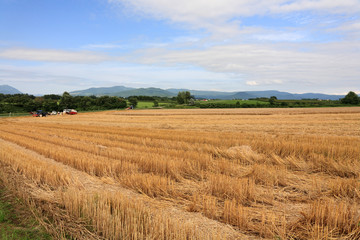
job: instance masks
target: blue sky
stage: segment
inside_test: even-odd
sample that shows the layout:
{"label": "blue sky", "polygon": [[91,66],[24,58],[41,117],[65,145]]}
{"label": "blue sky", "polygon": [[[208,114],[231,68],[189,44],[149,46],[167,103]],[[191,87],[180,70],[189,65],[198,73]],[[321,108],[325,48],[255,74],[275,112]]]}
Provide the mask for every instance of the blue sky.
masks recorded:
{"label": "blue sky", "polygon": [[278,90],[296,93],[313,92],[343,94],[352,91],[360,93],[360,0],[184,0],[180,1],[166,0],[0,0],[0,85],[7,84],[17,88],[23,92],[34,94],[57,93],[94,87],[106,87],[118,85],[133,87],[183,88],[202,90],[239,91],[252,90]]}

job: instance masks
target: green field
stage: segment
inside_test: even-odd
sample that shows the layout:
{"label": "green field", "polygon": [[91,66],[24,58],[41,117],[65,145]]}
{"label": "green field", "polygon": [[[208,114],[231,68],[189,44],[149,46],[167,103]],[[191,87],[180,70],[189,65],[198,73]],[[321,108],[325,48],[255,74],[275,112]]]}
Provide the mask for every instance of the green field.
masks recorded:
{"label": "green field", "polygon": [[[261,105],[265,106],[270,104],[268,102],[253,100],[215,100],[203,101],[199,100],[195,102],[197,106],[179,105],[175,103],[165,103],[159,102],[159,107],[166,108],[194,108],[198,107],[198,104],[202,105],[205,104],[230,104],[235,105],[238,101],[240,105],[245,105],[243,104],[249,105],[253,105],[253,106],[257,105]],[[154,103],[151,101],[139,101],[137,107],[135,108],[140,109],[148,109],[153,108]]]}
{"label": "green field", "polygon": [[[139,101],[136,107],[136,109],[149,109],[154,108],[154,102],[152,101]],[[178,108],[176,104],[161,102],[159,102],[159,106],[156,108]],[[180,106],[179,108],[190,107],[188,106]],[[128,102],[128,106],[130,105]]]}
{"label": "green field", "polygon": [[29,115],[31,114],[27,113],[22,112],[24,113],[19,112],[21,113],[0,113],[0,117],[10,117],[25,116],[31,116]]}
{"label": "green field", "polygon": [[137,107],[135,107],[141,109],[148,108],[152,108],[154,104],[153,102],[147,101],[139,101]]}
{"label": "green field", "polygon": [[268,102],[253,100],[211,100],[205,101],[199,100],[201,101],[196,101],[200,103],[214,103],[231,104],[236,104],[236,102],[239,102],[241,104],[246,104],[257,105],[255,104],[269,105],[269,103]]}
{"label": "green field", "polygon": [[240,108],[259,107],[266,107],[270,106],[270,103],[266,101],[254,100],[209,100],[207,101],[199,100],[195,102],[195,106],[202,108]]}

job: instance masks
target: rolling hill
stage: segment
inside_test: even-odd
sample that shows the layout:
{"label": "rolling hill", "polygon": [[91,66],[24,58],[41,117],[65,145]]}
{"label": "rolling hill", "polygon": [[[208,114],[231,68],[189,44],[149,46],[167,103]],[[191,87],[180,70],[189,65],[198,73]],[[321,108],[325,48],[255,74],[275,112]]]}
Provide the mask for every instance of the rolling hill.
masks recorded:
{"label": "rolling hill", "polygon": [[149,96],[168,97],[172,97],[177,95],[177,92],[176,94],[159,88],[137,88],[139,89],[135,89],[124,91],[118,92],[110,95],[115,96],[124,97],[135,96]]}
{"label": "rolling hill", "polygon": [[0,93],[5,94],[20,94],[23,93],[15,88],[8,85],[0,85]]}
{"label": "rolling hill", "polygon": [[89,96],[93,95],[98,96],[108,95],[112,95],[119,92],[133,90],[136,88],[132,88],[123,86],[115,86],[113,87],[106,87],[94,88],[90,88],[85,90],[81,90],[70,92],[71,95],[76,96]]}
{"label": "rolling hill", "polygon": [[268,98],[275,95],[278,99],[294,99],[292,100],[308,99],[337,100],[344,97],[344,95],[330,95],[319,93],[313,93],[295,94],[287,92],[283,92],[275,90],[261,91],[236,91],[232,92],[212,91],[193,90],[187,89],[178,89],[170,88],[172,89],[150,88],[133,88],[122,86],[113,86],[115,87],[99,88],[91,88],[84,90],[70,92],[71,95],[75,96],[80,95],[84,96],[88,96],[92,95],[99,96],[107,95],[112,96],[126,97],[133,96],[148,96],[171,97],[175,96],[181,91],[189,91],[195,98],[214,99],[242,99],[259,98],[264,97]]}

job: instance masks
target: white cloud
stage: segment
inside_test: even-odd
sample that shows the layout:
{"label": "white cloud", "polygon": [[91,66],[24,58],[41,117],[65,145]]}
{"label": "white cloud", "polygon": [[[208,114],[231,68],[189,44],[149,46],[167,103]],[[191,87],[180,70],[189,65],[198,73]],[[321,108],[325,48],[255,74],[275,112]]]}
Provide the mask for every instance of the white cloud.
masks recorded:
{"label": "white cloud", "polygon": [[360,31],[360,22],[352,22],[352,23],[344,25],[341,29],[341,30],[350,31]]}
{"label": "white cloud", "polygon": [[[148,64],[154,64],[166,66],[176,66],[180,64],[199,66],[211,72],[225,73],[234,74],[240,76],[247,85],[256,86],[279,84],[290,86],[297,84],[303,88],[307,88],[324,85],[329,85],[326,87],[336,86],[340,80],[344,86],[356,86],[360,72],[360,43],[356,42],[343,43],[313,44],[309,43],[293,44],[286,45],[282,44],[239,44],[215,46],[204,49],[193,50],[183,50],[179,51],[173,50],[155,49],[142,50],[141,54],[129,56],[130,61]],[[307,48],[312,51],[302,51],[301,48]]]}
{"label": "white cloud", "polygon": [[83,46],[83,48],[88,49],[114,49],[118,48],[122,49],[126,47],[125,46],[116,44],[106,43],[104,44],[90,44]]}
{"label": "white cloud", "polygon": [[43,49],[21,48],[12,48],[0,50],[0,58],[20,60],[39,61],[62,62],[85,63],[93,63],[105,61],[110,59],[110,57],[105,55],[88,51],[70,51],[47,49]]}
{"label": "white cloud", "polygon": [[329,29],[329,32],[336,34],[336,33],[339,34],[339,33],[344,35],[347,39],[356,39],[360,40],[360,22],[357,18],[357,20],[343,23],[340,25],[333,28]]}
{"label": "white cloud", "polygon": [[[280,12],[280,13],[285,12],[305,11],[307,10],[314,11],[318,11],[326,13],[355,13],[360,11],[360,5],[358,0],[296,0],[291,2],[287,4],[280,4],[271,6],[271,11],[275,13]],[[288,2],[287,0],[282,2]]]}
{"label": "white cloud", "polygon": [[280,42],[278,41],[295,42],[300,41],[305,39],[305,37],[303,34],[297,33],[270,33],[268,34],[264,33],[262,34],[255,34],[254,37],[256,40],[265,41]]}
{"label": "white cloud", "polygon": [[327,13],[351,13],[360,12],[360,5],[358,0],[296,0],[292,1],[284,0],[200,0],[184,0],[180,1],[174,0],[109,0],[110,3],[119,3],[126,6],[137,14],[139,13],[156,18],[165,19],[175,22],[198,24],[197,28],[209,24],[217,24],[228,21],[235,17],[244,17],[258,15],[286,13],[301,11],[317,11]]}
{"label": "white cloud", "polygon": [[[359,0],[240,0],[185,0],[181,1],[159,0],[109,0],[113,3],[119,3],[136,14],[182,24],[191,29],[204,29],[211,33],[210,37],[202,39],[204,47],[178,51],[162,46],[144,49],[128,56],[129,61],[147,64],[170,66],[175,66],[182,64],[202,67],[211,72],[227,73],[241,76],[240,81],[249,86],[279,85],[302,89],[321,88],[332,89],[345,86],[350,87],[357,86],[358,77],[360,73],[360,64],[359,41],[355,39],[344,41],[344,36],[336,28],[343,23],[342,32],[348,36],[354,36],[354,32],[358,32],[356,23],[350,24],[351,20],[360,10]],[[252,27],[246,26],[242,21],[245,17],[260,16],[282,18],[292,22],[296,22],[297,27],[265,27],[256,22]],[[344,33],[347,28],[350,33]]]}
{"label": "white cloud", "polygon": [[[262,41],[312,41],[311,37],[312,33],[324,33],[335,25],[330,22],[334,20],[334,16],[341,16],[343,22],[350,21],[345,17],[360,13],[360,5],[359,0],[258,0],[185,0],[181,1],[169,0],[107,0],[113,5],[120,5],[123,12],[127,13],[131,12],[135,15],[144,17],[167,21],[188,29],[200,29],[210,33],[212,41],[221,41],[225,39],[233,41],[244,41],[244,39],[256,39]],[[309,27],[305,32],[297,32],[303,29],[288,29],[275,26],[278,30],[274,31],[269,27],[264,27],[256,23],[251,27],[259,27],[260,32],[256,32],[254,36],[249,36],[248,28],[243,21],[245,18],[254,16],[267,17],[272,17]]]}
{"label": "white cloud", "polygon": [[246,84],[250,86],[255,86],[260,85],[255,81],[247,81]]}

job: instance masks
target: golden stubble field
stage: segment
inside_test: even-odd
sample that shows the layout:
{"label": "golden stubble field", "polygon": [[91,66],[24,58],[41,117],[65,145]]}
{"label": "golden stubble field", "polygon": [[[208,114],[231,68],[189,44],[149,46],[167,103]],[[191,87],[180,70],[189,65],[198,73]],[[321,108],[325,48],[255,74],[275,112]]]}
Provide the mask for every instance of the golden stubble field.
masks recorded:
{"label": "golden stubble field", "polygon": [[78,239],[309,239],[360,239],[360,107],[347,108],[295,109],[215,109],[111,111],[94,113],[81,113],[75,116],[51,116],[44,118],[25,117],[0,119],[0,177],[7,187],[26,200],[48,231],[59,239],[66,235]]}

